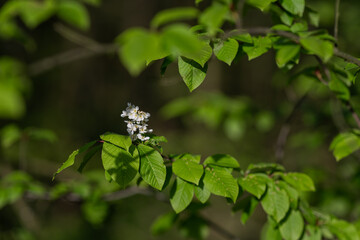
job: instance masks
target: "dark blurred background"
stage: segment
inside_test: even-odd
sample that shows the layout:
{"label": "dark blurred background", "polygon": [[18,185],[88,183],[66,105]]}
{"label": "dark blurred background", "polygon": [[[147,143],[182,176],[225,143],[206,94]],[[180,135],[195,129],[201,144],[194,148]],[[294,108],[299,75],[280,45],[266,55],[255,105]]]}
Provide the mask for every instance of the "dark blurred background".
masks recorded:
{"label": "dark blurred background", "polygon": [[[201,154],[203,158],[216,153],[227,153],[237,158],[244,169],[250,163],[275,161],[275,145],[280,129],[293,105],[309,87],[299,80],[290,86],[289,78],[297,69],[287,73],[278,69],[274,60],[274,52],[270,52],[250,62],[245,55],[230,67],[214,59],[209,63],[208,74],[203,84],[190,94],[177,71],[176,63],[171,64],[164,76],[160,76],[161,61],[154,62],[137,77],[131,77],[115,53],[95,55],[55,67],[47,71],[31,76],[31,90],[26,99],[26,115],[18,120],[0,120],[1,126],[14,122],[22,128],[30,126],[51,129],[59,139],[53,144],[40,141],[28,142],[28,162],[25,170],[38,179],[50,185],[52,174],[74,149],[108,131],[126,134],[126,127],[120,116],[128,101],[138,106],[143,110],[151,113],[150,125],[155,134],[166,136],[169,142],[163,145],[165,153],[184,153]],[[313,177],[318,191],[307,196],[317,208],[354,221],[360,214],[360,202],[356,192],[359,188],[358,166],[357,158],[337,163],[327,148],[339,130],[336,126],[336,115],[342,112],[341,105],[334,100],[329,102],[326,94],[311,94],[304,102],[291,121],[291,128],[282,162],[288,171],[304,171]],[[30,204],[42,226],[38,234],[39,239],[182,239],[181,234],[175,229],[159,237],[152,237],[149,228],[158,215],[171,211],[170,205],[146,196],[134,196],[111,204],[108,216],[103,224],[95,227],[84,219],[79,204],[62,201],[49,202],[34,201]],[[158,11],[168,8],[182,6],[194,6],[193,1],[139,0],[126,1],[120,0],[104,0],[99,7],[87,6],[91,19],[91,27],[89,31],[72,30],[104,44],[112,43],[119,34],[130,27],[149,27],[149,22]],[[261,109],[271,116],[263,121],[270,127],[259,128],[253,123],[259,119],[248,112],[245,121],[240,127],[235,127],[240,133],[232,137],[227,134],[221,124],[212,127],[196,115],[168,118],[160,110],[174,99],[194,96],[205,97],[209,92],[227,99],[240,99],[251,104],[252,108]],[[25,50],[23,46],[13,41],[0,40],[0,55],[10,55],[30,65],[40,60],[79,47],[59,34],[53,27],[60,21],[54,17],[32,30],[27,30],[37,45],[31,52]],[[245,226],[240,223],[240,213],[231,214],[231,207],[222,199],[212,195],[210,207],[204,211],[205,215],[245,240],[259,239],[261,227],[267,219],[259,207]],[[356,56],[360,54],[360,17],[360,2],[356,0],[343,0],[340,5],[339,48]],[[313,0],[308,3],[320,13],[320,27],[333,33],[334,11],[335,1]],[[244,6],[244,27],[271,26],[271,16],[251,7]],[[10,208],[5,206],[0,212],[1,231],[5,232],[21,224]],[[57,182],[83,178],[73,167],[58,176]],[[84,171],[89,172],[101,168],[101,158],[95,157]],[[301,58],[305,66],[314,64],[313,59]],[[211,231],[208,239],[222,239],[217,233]],[[199,8],[204,8],[209,4],[206,0]],[[16,147],[9,151],[17,152]],[[5,234],[1,239],[8,239]],[[0,6],[7,2],[1,1]]]}

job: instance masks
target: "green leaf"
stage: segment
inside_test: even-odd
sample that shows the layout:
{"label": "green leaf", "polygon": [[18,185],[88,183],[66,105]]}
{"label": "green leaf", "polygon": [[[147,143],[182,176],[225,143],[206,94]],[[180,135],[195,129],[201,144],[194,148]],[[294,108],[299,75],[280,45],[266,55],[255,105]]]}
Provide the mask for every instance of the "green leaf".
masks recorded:
{"label": "green leaf", "polygon": [[241,34],[236,34],[232,36],[232,40],[233,39],[237,40],[241,42],[248,43],[252,44],[253,42],[251,35],[248,33],[245,33]]}
{"label": "green leaf", "polygon": [[179,57],[178,60],[178,66],[180,75],[191,92],[197,88],[204,80],[206,76],[207,66],[203,68],[197,63],[194,61],[183,57]]}
{"label": "green leaf", "polygon": [[222,41],[214,43],[214,53],[217,58],[221,61],[225,62],[226,63],[230,66],[232,62],[236,56],[238,51],[239,45],[239,43],[235,40],[231,38],[230,38],[225,41]]}
{"label": "green leaf", "polygon": [[153,57],[154,54],[158,54],[158,50],[159,40],[157,35],[148,32],[147,30],[139,28],[132,28],[122,33],[115,41],[120,45],[119,56],[122,62],[127,69],[131,75],[135,76],[139,74],[146,66],[146,62]]}
{"label": "green leaf", "polygon": [[171,25],[166,27],[163,32],[161,36],[161,44],[164,49],[164,51],[172,55],[176,56],[185,56],[189,58],[193,58],[197,59],[201,58],[204,54],[204,42],[199,39],[186,25],[174,24],[176,25]]}
{"label": "green leaf", "polygon": [[115,181],[119,184],[121,188],[125,188],[136,176],[139,168],[139,158],[138,153],[134,145],[130,152],[129,152],[110,143],[104,142],[102,152],[102,156],[101,156],[104,169],[111,177]]}
{"label": "green leaf", "polygon": [[184,239],[190,239],[205,240],[207,237],[209,233],[209,229],[208,222],[204,220],[204,219],[196,214],[190,214],[190,215],[181,221],[179,225],[179,231],[181,235]]}
{"label": "green leaf", "polygon": [[204,162],[204,165],[210,165],[224,167],[235,168],[239,168],[240,166],[237,160],[231,156],[227,154],[216,154],[206,158]]}
{"label": "green leaf", "polygon": [[278,67],[281,68],[285,67],[285,65],[298,55],[300,52],[301,47],[298,45],[286,45],[282,47],[276,52],[276,57],[275,57]]}
{"label": "green leaf", "polygon": [[277,172],[284,172],[285,170],[283,166],[275,163],[260,163],[256,164],[250,164],[247,169],[248,170],[252,173],[260,172],[265,173],[272,174],[270,173]]}
{"label": "green leaf", "polygon": [[328,223],[326,224],[330,231],[335,234],[338,238],[340,240],[359,240],[360,238],[358,233],[354,225],[347,222],[343,220],[333,219]]}
{"label": "green leaf", "polygon": [[184,158],[180,158],[176,160],[175,160],[172,165],[172,169],[175,175],[187,181],[194,183],[198,185],[201,178],[203,174],[203,166],[188,159]]}
{"label": "green leaf", "polygon": [[280,2],[281,4],[284,8],[285,9],[291,13],[295,15],[302,16],[305,8],[305,0],[281,0]]}
{"label": "green leaf", "polygon": [[229,7],[225,5],[218,2],[214,2],[211,6],[204,10],[199,19],[199,23],[206,26],[207,27],[210,34],[212,35],[216,32],[218,28],[222,26],[222,25],[225,20],[225,18],[229,11]]}
{"label": "green leaf", "polygon": [[315,187],[313,182],[311,178],[307,175],[303,173],[287,173],[282,175],[285,181],[297,189],[301,191],[315,191]]}
{"label": "green leaf", "polygon": [[260,173],[256,173],[254,174],[248,174],[246,177],[242,178],[240,177],[238,180],[239,185],[246,191],[250,193],[260,199],[265,192],[267,187],[267,183],[271,181],[271,180],[267,175]]}
{"label": "green leaf", "polygon": [[96,226],[102,225],[100,224],[104,222],[104,221],[108,213],[109,207],[109,205],[103,201],[95,200],[90,200],[85,202],[85,203],[81,205],[82,211],[86,220],[92,224]]}
{"label": "green leaf", "polygon": [[22,96],[21,95],[20,91],[11,86],[9,86],[0,82],[0,118],[4,118],[17,119],[24,115],[25,111],[25,102]]}
{"label": "green leaf", "polygon": [[272,0],[247,0],[246,3],[253,6],[258,8],[262,11],[268,7],[271,3],[272,2],[274,1]]}
{"label": "green leaf", "polygon": [[81,173],[82,173],[83,169],[92,157],[101,149],[101,145],[99,145],[89,150],[84,157],[78,169],[76,170]]}
{"label": "green leaf", "polygon": [[103,141],[108,142],[119,147],[125,149],[123,150],[129,151],[129,149],[132,144],[131,138],[129,136],[121,135],[114,133],[112,133],[108,132],[100,136],[100,137]]}
{"label": "green leaf", "polygon": [[231,198],[235,204],[239,191],[239,187],[236,181],[231,174],[226,169],[222,168],[213,168],[207,167],[205,170],[205,175],[203,180],[205,188],[209,190],[213,194],[225,197]]}
{"label": "green leaf", "polygon": [[201,183],[197,186],[195,186],[195,195],[200,202],[204,204],[205,203],[207,202],[210,197],[211,193],[208,189],[205,188],[203,182],[199,182]]}
{"label": "green leaf", "polygon": [[152,28],[156,28],[164,24],[175,21],[186,20],[196,18],[199,12],[196,8],[188,7],[183,7],[181,8],[177,8],[167,9],[160,12],[155,15],[150,24]]}
{"label": "green leaf", "polygon": [[163,158],[161,156],[159,152],[152,148],[143,144],[139,144],[137,147],[139,152],[140,158],[140,174],[144,181],[150,185],[151,186],[159,190],[161,190],[164,184],[166,177],[166,168],[163,162]]}
{"label": "green leaf", "polygon": [[286,215],[288,211],[290,206],[289,199],[285,190],[281,189],[274,184],[269,184],[271,185],[268,185],[267,191],[264,197],[262,198],[261,203],[265,212],[271,216],[273,216],[275,220],[279,223]]}
{"label": "green leaf", "polygon": [[2,128],[0,132],[1,140],[1,146],[5,148],[9,148],[21,138],[22,133],[18,126],[14,124],[9,124]]}
{"label": "green leaf", "polygon": [[330,73],[331,77],[331,79],[329,83],[329,87],[336,95],[339,99],[347,101],[350,99],[350,91],[344,82],[339,79],[335,73],[331,71]]}
{"label": "green leaf", "polygon": [[282,240],[282,238],[276,222],[269,217],[268,216],[268,221],[264,227],[261,236],[261,240]]}
{"label": "green leaf", "polygon": [[290,186],[286,183],[282,181],[280,181],[276,183],[280,188],[285,190],[286,191],[290,201],[290,205],[292,209],[297,209],[298,207],[299,198],[299,194],[297,190]]}
{"label": "green leaf", "polygon": [[82,153],[83,152],[87,150],[94,145],[97,141],[96,140],[91,142],[90,142],[86,144],[79,149],[78,149],[71,153],[67,160],[63,163],[61,167],[55,172],[53,176],[53,181],[56,176],[56,175],[65,169],[71,166],[75,163],[75,159],[77,155]]}
{"label": "green leaf", "polygon": [[212,55],[212,49],[209,44],[209,42],[203,41],[202,42],[202,47],[201,51],[197,54],[195,55],[192,53],[191,55],[187,54],[182,55],[193,60],[199,64],[200,64],[202,68],[203,68],[208,61]]}
{"label": "green leaf", "polygon": [[269,37],[253,37],[253,43],[252,45],[248,44],[245,44],[243,47],[244,52],[247,53],[249,61],[262,55],[268,51],[271,48],[272,44],[272,43]]}
{"label": "green leaf", "polygon": [[301,236],[304,228],[304,221],[300,212],[292,210],[289,215],[281,224],[279,228],[280,232],[282,236],[285,240],[296,240],[300,239]]}
{"label": "green leaf", "polygon": [[301,45],[312,54],[316,54],[326,62],[331,58],[333,54],[334,48],[333,44],[329,41],[323,40],[317,37],[309,37],[305,38],[301,38],[300,41]]}
{"label": "green leaf", "polygon": [[60,18],[69,23],[81,29],[82,30],[87,30],[90,26],[90,18],[86,9],[83,5],[75,1],[59,1],[58,5],[57,14]]}
{"label": "green leaf", "polygon": [[151,227],[151,230],[152,234],[156,236],[162,234],[166,232],[172,228],[174,224],[177,219],[178,215],[173,212],[169,212],[169,213],[159,216],[153,223]]}
{"label": "green leaf", "polygon": [[179,178],[177,178],[174,183],[170,193],[170,201],[172,208],[176,211],[174,212],[178,213],[184,210],[191,202],[193,198],[194,192],[194,185],[191,184]]}
{"label": "green leaf", "polygon": [[20,3],[19,14],[25,23],[29,28],[34,28],[51,17],[55,9],[55,5],[53,1],[44,1],[40,2],[36,1],[17,1]]}
{"label": "green leaf", "polygon": [[354,133],[348,132],[346,133],[342,133],[335,137],[330,146],[330,150],[333,150],[333,153],[337,161],[339,161],[345,157],[360,149],[360,138],[356,135]]}
{"label": "green leaf", "polygon": [[322,238],[321,230],[317,227],[310,225],[307,224],[306,226],[302,240],[321,240]]}

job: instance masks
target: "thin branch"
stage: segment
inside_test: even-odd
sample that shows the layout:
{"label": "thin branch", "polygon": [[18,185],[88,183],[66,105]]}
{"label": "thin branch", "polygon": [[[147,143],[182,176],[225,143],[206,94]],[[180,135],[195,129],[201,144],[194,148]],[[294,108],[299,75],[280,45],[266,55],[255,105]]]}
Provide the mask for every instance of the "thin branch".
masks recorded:
{"label": "thin branch", "polygon": [[[168,198],[163,193],[157,192],[147,188],[141,188],[133,186],[122,190],[121,190],[103,195],[103,200],[107,202],[112,202],[128,198],[137,195],[151,196],[155,197],[158,201],[169,203]],[[201,216],[203,219],[209,226],[211,228],[225,239],[230,240],[239,240],[239,238],[216,223],[206,217],[202,215]],[[50,201],[52,200],[49,193],[42,195],[35,195],[27,191],[24,196],[25,199],[30,200],[41,200]],[[70,202],[77,203],[83,202],[84,199],[78,194],[70,193],[60,199]]]}
{"label": "thin branch", "polygon": [[336,1],[335,4],[335,13],[334,30],[334,37],[337,42],[338,40],[338,31],[340,10],[340,0],[334,0]]}
{"label": "thin branch", "polygon": [[354,109],[351,105],[351,103],[350,102],[346,102],[346,106],[347,108],[350,112],[352,116],[355,121],[356,125],[357,123],[358,128],[360,128],[360,119],[358,115]]}
{"label": "thin branch", "polygon": [[242,29],[243,25],[243,10],[245,2],[245,0],[239,0],[237,4],[237,7],[235,11],[236,20],[235,22],[236,28],[241,29]]}
{"label": "thin branch", "polygon": [[294,117],[296,112],[300,107],[304,101],[307,97],[307,93],[306,93],[296,102],[292,110],[284,122],[279,132],[276,144],[275,153],[276,161],[277,163],[281,163],[283,159],[284,155],[284,150],[290,130],[290,123],[293,118]]}

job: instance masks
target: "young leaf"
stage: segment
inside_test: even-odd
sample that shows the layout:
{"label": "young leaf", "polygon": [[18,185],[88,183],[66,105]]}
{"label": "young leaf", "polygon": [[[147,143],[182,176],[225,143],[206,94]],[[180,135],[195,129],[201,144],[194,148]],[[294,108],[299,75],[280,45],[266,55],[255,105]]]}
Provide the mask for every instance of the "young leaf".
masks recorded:
{"label": "young leaf", "polygon": [[262,11],[268,7],[271,3],[272,2],[274,1],[272,0],[247,0],[246,3],[253,6],[258,8]]}
{"label": "young leaf", "polygon": [[100,137],[102,140],[110,143],[124,149],[124,150],[129,151],[129,149],[132,144],[131,138],[129,136],[121,135],[114,133],[110,133],[108,132],[100,136]]}
{"label": "young leaf", "polygon": [[268,51],[271,48],[272,44],[272,43],[269,37],[253,37],[253,43],[252,45],[248,44],[244,45],[243,48],[244,52],[247,53],[249,61],[262,55]]}
{"label": "young leaf", "polygon": [[205,188],[203,183],[201,181],[200,184],[197,186],[195,186],[195,195],[200,202],[204,204],[204,202],[205,204],[210,197],[211,193],[208,189]]}
{"label": "young leaf", "polygon": [[209,190],[213,194],[225,197],[231,198],[235,204],[239,191],[239,187],[236,181],[231,174],[226,169],[218,167],[214,168],[207,167],[205,170],[205,175],[203,180],[205,188]]}
{"label": "young leaf", "polygon": [[307,175],[303,173],[286,173],[288,174],[283,174],[283,177],[285,181],[300,191],[315,191],[315,187],[313,182],[311,178]]}
{"label": "young leaf", "polygon": [[152,148],[143,144],[139,144],[137,147],[140,157],[140,174],[144,181],[150,185],[151,186],[159,190],[161,190],[164,184],[166,177],[166,168],[163,162],[163,158],[161,156],[159,152]]}
{"label": "young leaf", "polygon": [[238,180],[239,185],[246,191],[250,193],[260,199],[261,197],[264,193],[266,191],[267,183],[271,181],[271,180],[267,175],[260,173],[257,173],[253,174],[248,174],[246,177],[242,178],[240,177]]}
{"label": "young leaf", "polygon": [[286,45],[282,47],[276,52],[276,58],[275,56],[276,62],[279,68],[283,68],[286,64],[299,54],[300,52],[301,47],[298,45]]}
{"label": "young leaf", "polygon": [[90,142],[81,147],[81,148],[74,151],[62,165],[54,174],[53,177],[53,181],[56,176],[56,175],[65,169],[71,166],[75,163],[75,159],[77,155],[87,150],[94,145],[97,141],[96,140],[91,142]]}
{"label": "young leaf", "polygon": [[279,228],[280,232],[282,236],[285,240],[296,240],[300,239],[301,236],[304,228],[304,221],[300,212],[292,210],[287,218],[281,224]]}
{"label": "young leaf", "polygon": [[151,231],[154,236],[156,236],[166,232],[172,227],[177,219],[178,215],[173,212],[169,212],[169,213],[159,216],[154,222],[151,227]]}
{"label": "young leaf", "polygon": [[208,61],[212,55],[212,49],[207,41],[202,41],[202,47],[198,54],[183,54],[183,56],[191,59],[200,64],[202,68],[203,68]]}
{"label": "young leaf", "polygon": [[203,68],[197,63],[194,61],[183,57],[179,57],[178,60],[178,64],[179,72],[185,83],[191,92],[197,88],[204,80],[206,76],[207,66],[207,65]]}
{"label": "young leaf", "polygon": [[121,188],[125,188],[136,176],[139,168],[139,158],[137,150],[133,145],[132,154],[129,152],[110,143],[104,142],[102,152],[102,156],[101,156],[104,169],[111,177],[115,181],[119,184]]}
{"label": "young leaf", "polygon": [[161,40],[161,45],[169,55],[178,56],[185,56],[189,58],[198,58],[203,54],[204,46],[204,42],[199,39],[186,25],[176,24],[175,25],[171,25],[165,28],[162,32],[160,42]]}
{"label": "young leaf", "polygon": [[203,12],[199,19],[199,23],[203,25],[207,26],[208,30],[211,35],[215,33],[218,28],[221,27],[224,21],[226,16],[229,11],[229,7],[224,4],[222,4],[218,2],[215,2]]}
{"label": "young leaf", "polygon": [[335,137],[330,146],[330,150],[333,150],[333,153],[337,161],[339,161],[345,157],[356,151],[360,148],[360,138],[356,135],[354,133],[348,132],[346,133],[342,133]]}
{"label": "young leaf", "polygon": [[302,16],[305,8],[305,0],[281,0],[280,2],[281,4],[284,8],[285,9],[291,13],[295,15]]}
{"label": "young leaf", "polygon": [[180,158],[176,160],[175,160],[172,165],[172,169],[175,175],[187,181],[194,183],[198,186],[201,176],[202,178],[203,172],[203,166],[199,164],[185,158]]}
{"label": "young leaf", "polygon": [[300,41],[301,45],[312,54],[316,54],[326,62],[331,58],[333,54],[334,48],[333,44],[329,41],[323,40],[317,37],[309,37],[305,38],[301,38]]}
{"label": "young leaf", "polygon": [[204,165],[210,165],[224,167],[235,168],[239,168],[240,166],[237,160],[231,156],[227,154],[216,154],[206,158],[204,162]]}
{"label": "young leaf", "polygon": [[74,25],[82,30],[87,30],[90,26],[90,18],[86,9],[83,5],[75,1],[59,1],[58,6],[57,15],[62,19],[70,24]]}
{"label": "young leaf", "polygon": [[188,7],[183,7],[181,8],[177,8],[167,9],[160,12],[155,15],[150,24],[152,28],[156,28],[164,24],[175,21],[186,20],[196,18],[199,12],[196,8]]}
{"label": "young leaf", "polygon": [[273,216],[275,220],[279,223],[286,215],[288,211],[290,206],[289,199],[285,191],[285,190],[279,188],[274,184],[269,184],[265,196],[262,198],[261,203],[265,212],[271,216]]}
{"label": "young leaf", "polygon": [[286,191],[290,201],[290,205],[292,209],[297,209],[298,207],[299,198],[299,194],[298,191],[286,183],[282,181],[277,182],[277,184],[280,188],[285,190]]}
{"label": "young leaf", "polygon": [[238,51],[239,45],[239,43],[235,40],[231,38],[230,38],[225,41],[222,41],[214,43],[214,53],[217,58],[221,61],[225,62],[226,63],[230,66],[232,62],[236,56]]}
{"label": "young leaf", "polygon": [[153,55],[154,54],[158,54],[158,50],[159,40],[157,35],[148,32],[147,30],[139,28],[135,28],[124,31],[115,41],[120,45],[119,56],[122,62],[129,72],[134,76],[138,75],[145,68],[146,64]]}
{"label": "young leaf", "polygon": [[178,213],[184,210],[191,202],[193,198],[194,192],[194,185],[191,184],[179,178],[177,178],[174,183],[170,193],[170,201],[171,205],[175,211],[177,213]]}

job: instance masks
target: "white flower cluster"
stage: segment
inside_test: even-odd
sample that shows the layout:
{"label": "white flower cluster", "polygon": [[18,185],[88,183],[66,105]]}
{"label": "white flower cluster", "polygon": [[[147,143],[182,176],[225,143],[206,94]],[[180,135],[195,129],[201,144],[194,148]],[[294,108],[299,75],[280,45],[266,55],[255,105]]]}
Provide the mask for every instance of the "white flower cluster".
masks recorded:
{"label": "white flower cluster", "polygon": [[127,130],[133,142],[134,141],[138,139],[142,141],[146,141],[150,139],[148,136],[144,136],[143,134],[150,133],[154,130],[147,128],[148,124],[145,123],[148,122],[150,115],[149,113],[142,111],[140,111],[138,106],[133,105],[130,103],[128,103],[128,106],[125,111],[122,112],[121,116],[122,118],[126,118],[126,117],[130,120],[124,120],[127,124]]}

